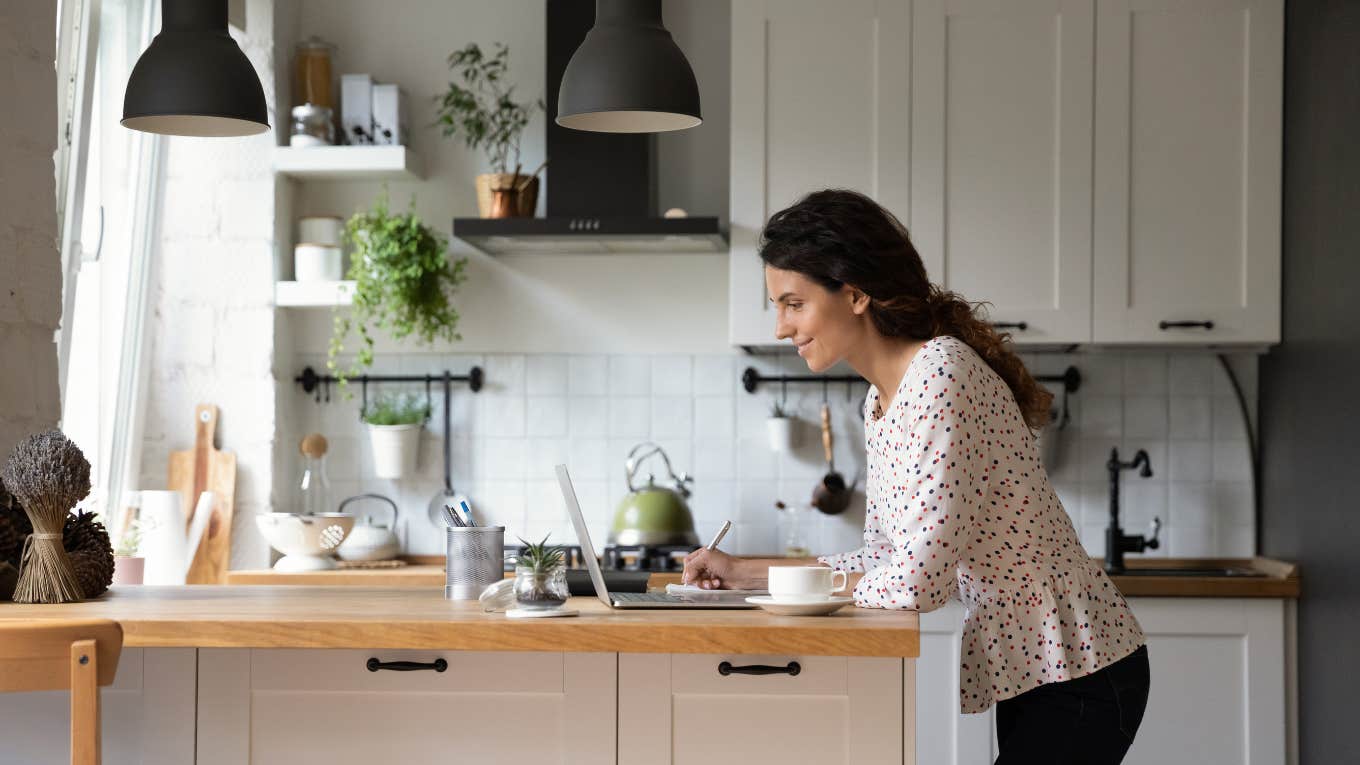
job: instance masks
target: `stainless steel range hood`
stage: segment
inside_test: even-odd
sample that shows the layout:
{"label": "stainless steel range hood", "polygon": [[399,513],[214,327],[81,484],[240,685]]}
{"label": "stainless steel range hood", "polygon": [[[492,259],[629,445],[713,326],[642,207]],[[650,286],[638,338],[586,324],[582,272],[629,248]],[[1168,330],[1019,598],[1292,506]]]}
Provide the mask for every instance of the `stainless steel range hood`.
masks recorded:
{"label": "stainless steel range hood", "polygon": [[654,148],[654,138],[646,134],[595,133],[564,128],[555,124],[558,91],[566,65],[594,22],[594,0],[547,0],[546,99],[547,112],[546,147],[550,164],[546,171],[544,218],[454,218],[454,237],[490,255],[535,254],[697,253],[725,252],[727,241],[716,216],[665,218],[657,213]]}

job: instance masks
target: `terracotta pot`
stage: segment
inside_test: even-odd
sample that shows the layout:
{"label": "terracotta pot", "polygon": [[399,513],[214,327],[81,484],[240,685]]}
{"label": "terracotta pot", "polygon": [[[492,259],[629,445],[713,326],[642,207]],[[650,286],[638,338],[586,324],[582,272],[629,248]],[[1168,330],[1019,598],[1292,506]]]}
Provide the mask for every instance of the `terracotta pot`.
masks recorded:
{"label": "terracotta pot", "polygon": [[[509,173],[487,173],[476,176],[475,183],[480,217],[486,218],[517,217],[534,217],[539,187],[539,178],[535,176],[530,178],[522,174],[517,175]],[[501,197],[501,202],[497,205],[497,196]]]}

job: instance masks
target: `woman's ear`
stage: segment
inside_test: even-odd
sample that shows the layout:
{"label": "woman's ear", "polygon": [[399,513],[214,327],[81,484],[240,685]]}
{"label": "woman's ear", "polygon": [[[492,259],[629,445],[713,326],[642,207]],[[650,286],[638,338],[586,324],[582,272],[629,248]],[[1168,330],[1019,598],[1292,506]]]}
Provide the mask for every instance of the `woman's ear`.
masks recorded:
{"label": "woman's ear", "polygon": [[871,302],[871,298],[864,292],[856,288],[847,286],[846,288],[849,292],[850,306],[853,314],[858,315],[864,315],[867,311]]}

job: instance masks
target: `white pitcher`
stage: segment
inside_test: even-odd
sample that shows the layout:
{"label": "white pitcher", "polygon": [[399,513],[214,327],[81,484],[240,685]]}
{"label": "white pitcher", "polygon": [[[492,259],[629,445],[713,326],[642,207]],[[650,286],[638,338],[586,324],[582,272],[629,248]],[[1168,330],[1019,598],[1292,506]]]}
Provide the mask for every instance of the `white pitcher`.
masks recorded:
{"label": "white pitcher", "polygon": [[180,492],[175,491],[147,490],[141,492],[141,519],[145,529],[140,549],[146,561],[143,582],[147,585],[185,585],[188,571],[212,512],[213,496],[211,492],[203,492],[198,499],[191,525],[187,531]]}

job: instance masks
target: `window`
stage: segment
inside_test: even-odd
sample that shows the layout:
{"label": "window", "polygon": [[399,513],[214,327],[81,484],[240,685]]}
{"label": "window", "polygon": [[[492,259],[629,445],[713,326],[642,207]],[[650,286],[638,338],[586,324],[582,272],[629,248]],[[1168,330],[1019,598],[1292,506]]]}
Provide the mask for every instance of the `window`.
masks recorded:
{"label": "window", "polygon": [[63,140],[57,166],[64,169],[65,195],[61,201],[62,255],[65,266],[63,319],[59,345],[63,405],[62,428],[81,447],[91,464],[96,506],[116,510],[110,498],[121,497],[129,476],[136,476],[143,376],[141,364],[151,257],[150,249],[162,139],[120,126],[124,88],[133,65],[151,37],[154,0],[64,0],[59,15],[59,79],[65,90],[61,95]]}

